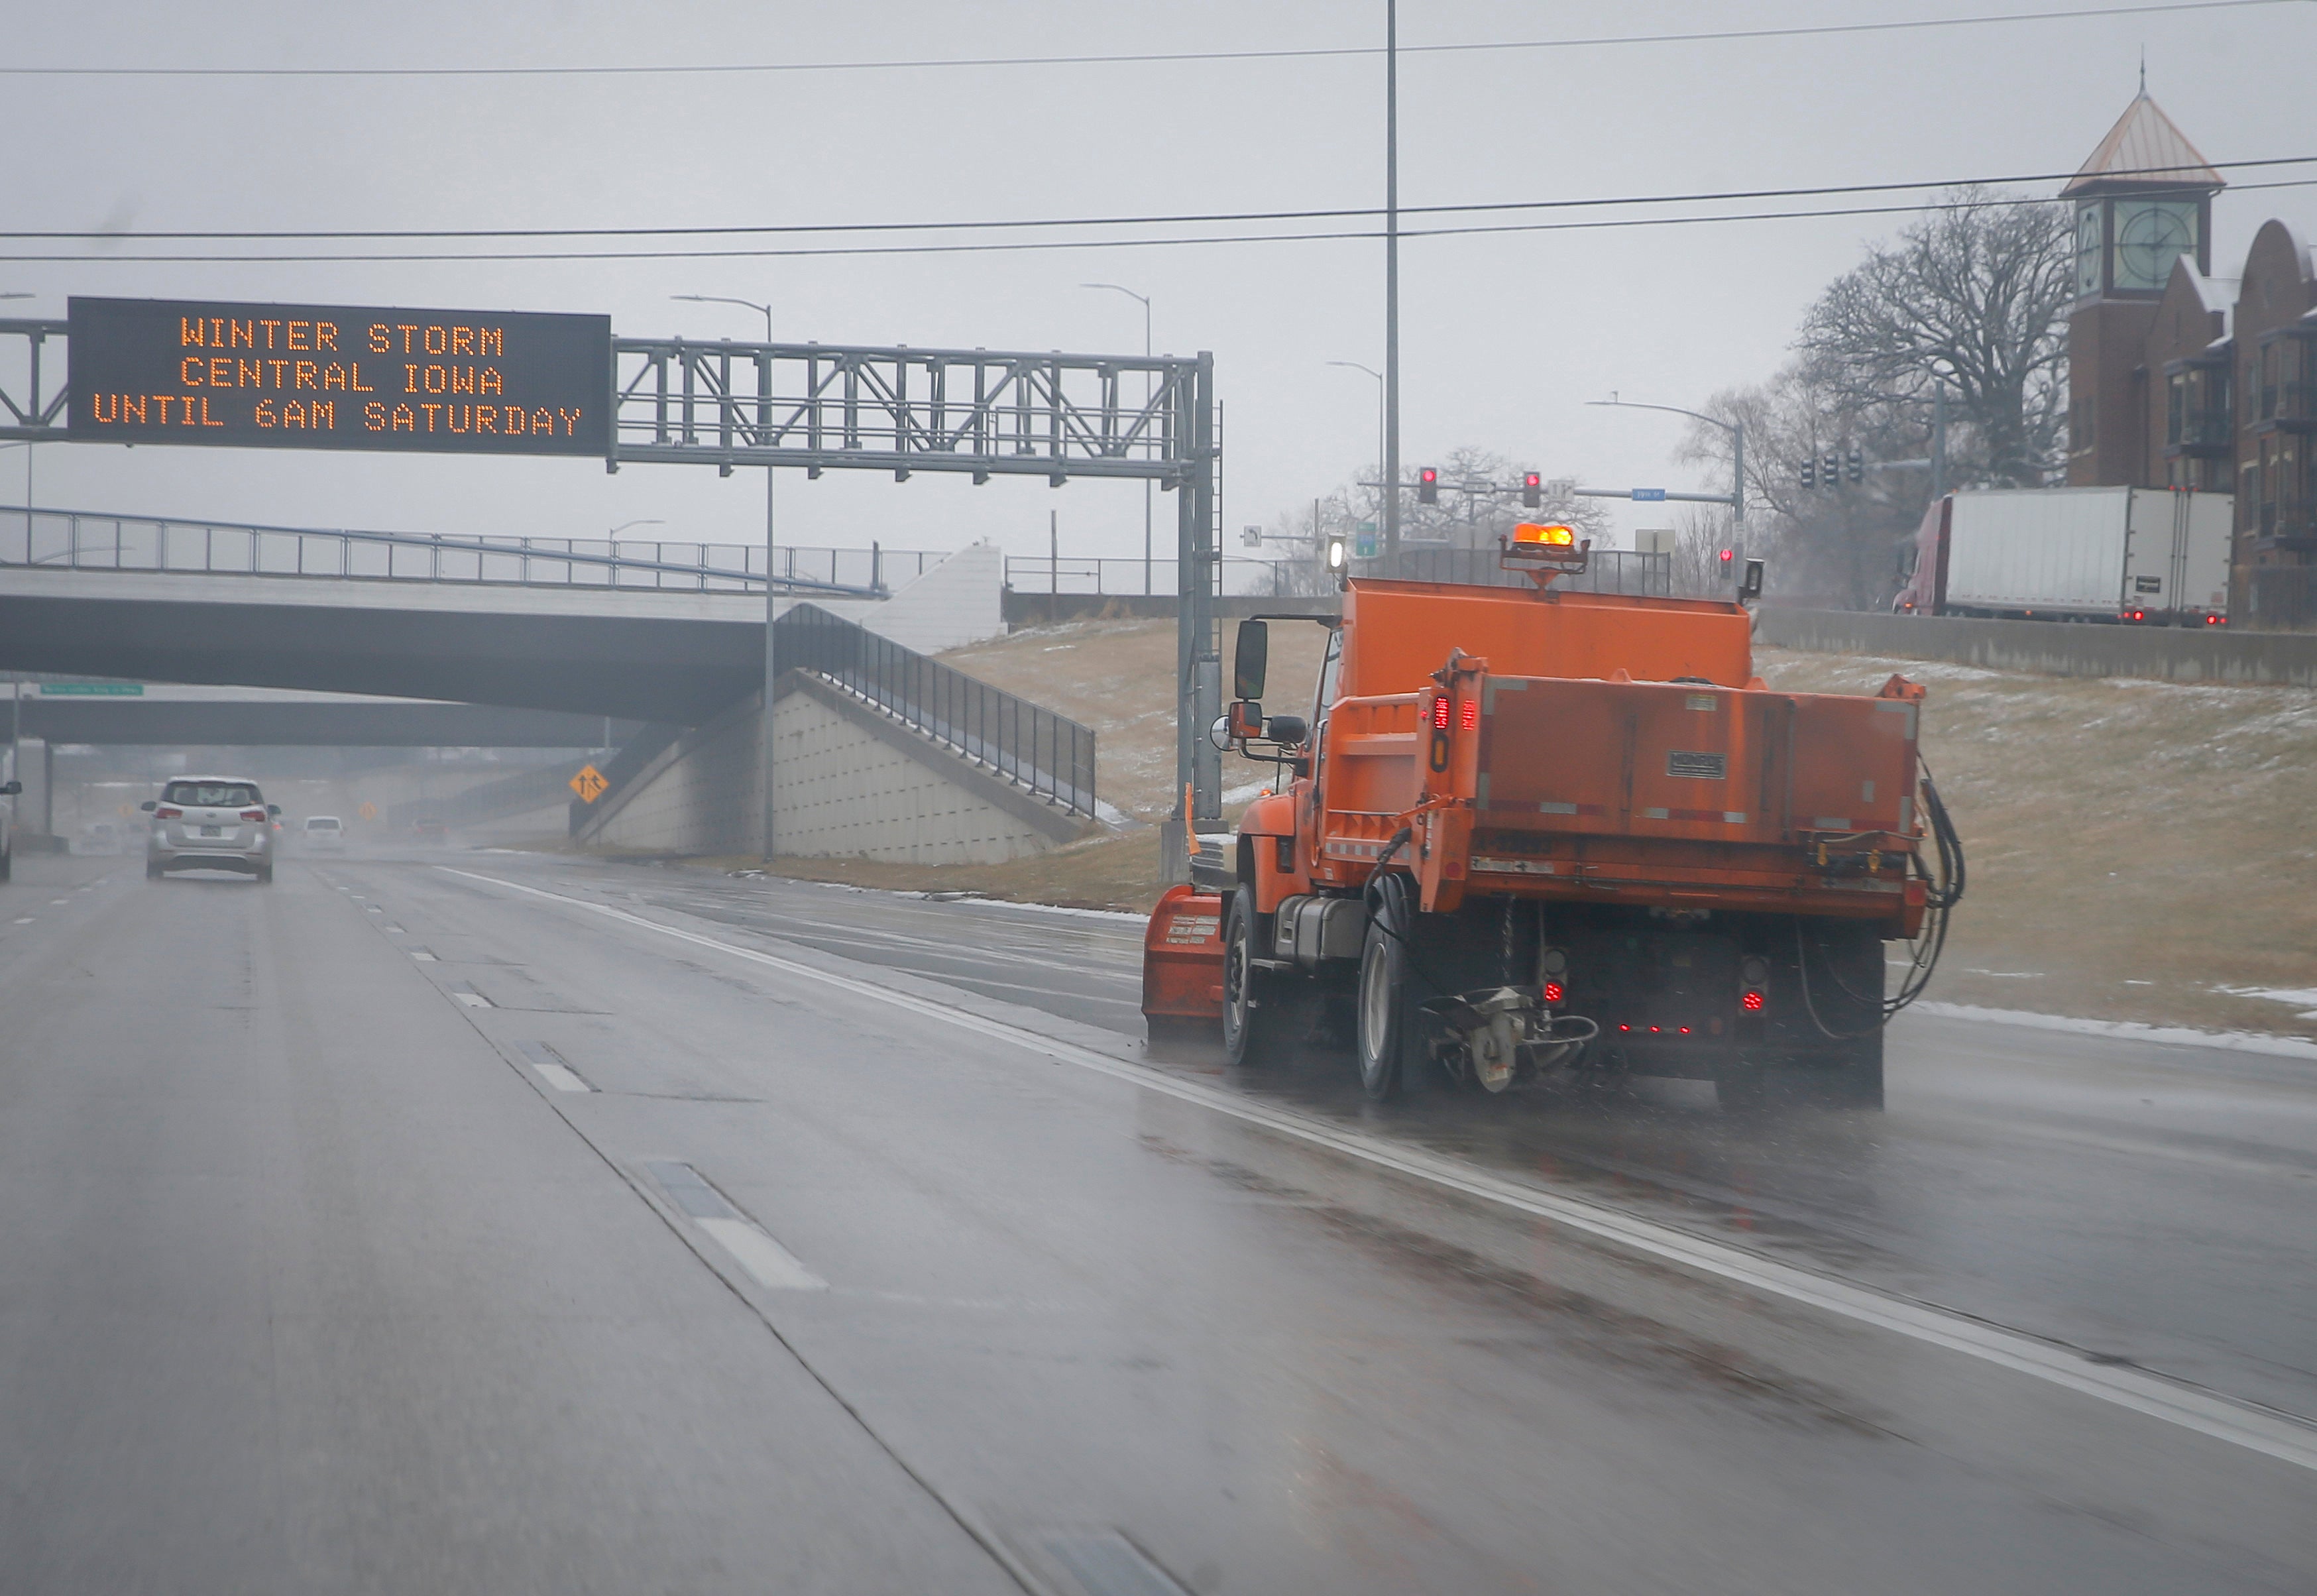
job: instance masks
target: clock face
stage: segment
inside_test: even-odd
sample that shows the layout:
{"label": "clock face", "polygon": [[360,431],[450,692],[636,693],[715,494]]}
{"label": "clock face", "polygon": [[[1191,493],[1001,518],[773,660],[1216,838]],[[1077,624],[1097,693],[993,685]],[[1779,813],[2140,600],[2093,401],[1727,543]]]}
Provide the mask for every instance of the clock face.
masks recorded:
{"label": "clock face", "polygon": [[2145,291],[2163,288],[2176,257],[2196,251],[2196,207],[2174,202],[2148,202],[2117,209],[2117,239],[2115,279],[2117,288]]}
{"label": "clock face", "polygon": [[2098,205],[2091,204],[2081,207],[2079,216],[2076,258],[2077,289],[2080,298],[2097,297],[2101,288],[2102,224]]}

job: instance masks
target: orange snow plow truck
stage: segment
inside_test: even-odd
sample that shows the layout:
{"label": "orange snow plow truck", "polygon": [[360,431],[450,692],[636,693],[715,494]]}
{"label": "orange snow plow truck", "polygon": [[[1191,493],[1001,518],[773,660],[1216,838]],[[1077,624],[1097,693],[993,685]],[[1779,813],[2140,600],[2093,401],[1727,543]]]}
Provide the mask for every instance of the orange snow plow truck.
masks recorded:
{"label": "orange snow plow truck", "polygon": [[[1218,1036],[1233,1063],[1257,1064],[1320,1034],[1354,1041],[1364,1089],[1377,1100],[1422,1087],[1607,1082],[1621,1074],[1713,1080],[1723,1103],[1794,1098],[1880,1106],[1883,1025],[1927,981],[1963,884],[1962,850],[1916,749],[1923,688],[1894,675],[1874,697],[1772,692],[1753,672],[1749,600],[1759,593],[1760,562],[1750,560],[1735,602],[1554,590],[1554,577],[1582,567],[1588,549],[1563,527],[1522,526],[1507,546],[1507,565],[1526,564],[1530,588],[1351,579],[1327,645],[1311,718],[1264,714],[1266,622],[1243,622],[1237,635],[1234,701],[1211,734],[1218,744],[1277,766],[1281,778],[1161,901],[1147,929],[1142,1004],[1154,1045]],[[1886,944],[1911,944],[1901,979],[1886,982]]]}

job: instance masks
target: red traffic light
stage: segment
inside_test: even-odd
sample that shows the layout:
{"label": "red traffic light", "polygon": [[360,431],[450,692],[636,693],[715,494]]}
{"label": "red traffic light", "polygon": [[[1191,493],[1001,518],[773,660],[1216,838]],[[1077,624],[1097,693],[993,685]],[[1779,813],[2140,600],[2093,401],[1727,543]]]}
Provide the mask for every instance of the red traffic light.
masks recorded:
{"label": "red traffic light", "polygon": [[1541,492],[1542,481],[1541,473],[1534,471],[1525,473],[1523,480],[1522,498],[1525,507],[1538,507],[1541,504]]}
{"label": "red traffic light", "polygon": [[1719,553],[1720,561],[1726,564],[1733,561],[1734,556],[1734,550],[1724,548]]}
{"label": "red traffic light", "polygon": [[1418,502],[1428,505],[1436,503],[1438,496],[1438,471],[1436,468],[1424,467],[1418,472]]}

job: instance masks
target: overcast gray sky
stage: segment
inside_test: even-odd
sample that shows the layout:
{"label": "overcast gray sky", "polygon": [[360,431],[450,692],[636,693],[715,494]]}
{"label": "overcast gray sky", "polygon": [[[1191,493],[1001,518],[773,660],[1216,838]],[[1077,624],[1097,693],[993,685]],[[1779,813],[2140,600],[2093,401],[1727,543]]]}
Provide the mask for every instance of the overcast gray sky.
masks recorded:
{"label": "overcast gray sky", "polygon": [[[402,79],[15,78],[5,85],[15,140],[0,211],[15,227],[363,228],[854,222],[1367,205],[1382,201],[1382,65],[1374,58],[697,76]],[[2151,93],[2213,160],[2317,155],[2309,96],[2317,4],[1834,37],[1411,55],[1401,63],[1401,195],[1408,205],[1991,175],[2072,169],[2132,98],[2144,46]],[[607,312],[623,335],[758,336],[748,312],[669,300],[684,291],[774,299],[783,338],[1042,349],[1139,351],[1140,308],[1078,283],[1114,280],[1152,296],[1160,351],[1213,350],[1225,411],[1227,539],[1337,484],[1373,455],[1375,385],[1329,359],[1382,364],[1382,245],[1358,240],[826,260],[313,265],[0,264],[0,287],[38,296],[7,311],[60,314],[70,293]],[[1678,419],[1582,408],[1610,392],[1681,406],[1772,371],[1816,291],[1904,218],[1870,217],[1409,240],[1403,247],[1404,454],[1409,469],[1464,442],[1605,485],[1699,486],[1670,464]],[[1194,50],[1380,44],[1382,1],[767,4],[532,0],[36,5],[11,0],[0,34],[14,64],[201,67],[622,65]],[[761,477],[634,465],[613,478],[588,462],[49,445],[38,453],[43,505],[309,525],[586,536],[640,517],[667,524],[630,534],[759,541]],[[783,542],[951,549],[981,536],[1040,553],[1055,507],[1068,551],[1126,555],[1141,547],[1140,488],[836,474],[783,479]],[[1404,45],[2041,11],[2087,0],[1633,0],[1620,4],[1402,0]],[[2317,221],[2317,187],[2223,195],[2216,211],[2216,265],[2232,271],[2260,220]],[[18,498],[26,450],[0,453],[0,498]]]}

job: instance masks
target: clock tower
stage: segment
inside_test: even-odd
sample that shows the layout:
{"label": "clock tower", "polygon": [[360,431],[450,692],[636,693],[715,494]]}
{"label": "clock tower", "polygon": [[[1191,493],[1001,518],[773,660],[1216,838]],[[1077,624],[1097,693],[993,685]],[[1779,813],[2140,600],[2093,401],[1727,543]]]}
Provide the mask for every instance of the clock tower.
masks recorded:
{"label": "clock tower", "polygon": [[2146,94],[2143,88],[2061,194],[2074,206],[2074,305],[2070,322],[2070,454],[2067,480],[2070,486],[2152,485],[2144,426],[2152,377],[2145,368],[2145,344],[2176,261],[2185,256],[2200,273],[2210,273],[2210,201],[2226,183]]}

